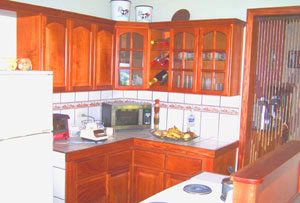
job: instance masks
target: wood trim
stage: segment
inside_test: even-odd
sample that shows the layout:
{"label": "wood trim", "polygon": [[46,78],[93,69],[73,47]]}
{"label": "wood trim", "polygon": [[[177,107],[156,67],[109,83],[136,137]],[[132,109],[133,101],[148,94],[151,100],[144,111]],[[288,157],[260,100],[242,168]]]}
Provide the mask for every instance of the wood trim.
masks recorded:
{"label": "wood trim", "polygon": [[[300,142],[298,141],[290,141],[288,144],[281,146],[276,150],[264,156],[256,161],[250,165],[243,168],[231,176],[234,182],[235,181],[250,184],[258,184],[262,183],[264,178],[269,175],[278,168],[280,167],[287,162],[287,160],[294,162],[299,162],[300,158]],[[296,160],[293,160],[295,156]]]}
{"label": "wood trim", "polygon": [[290,141],[290,142],[278,148],[274,151],[262,157],[246,167],[238,171],[230,176],[231,180],[233,180],[233,185],[234,189],[233,194],[233,202],[237,203],[241,202],[245,203],[268,202],[289,202],[297,198],[299,189],[299,174],[300,152],[300,141]]}

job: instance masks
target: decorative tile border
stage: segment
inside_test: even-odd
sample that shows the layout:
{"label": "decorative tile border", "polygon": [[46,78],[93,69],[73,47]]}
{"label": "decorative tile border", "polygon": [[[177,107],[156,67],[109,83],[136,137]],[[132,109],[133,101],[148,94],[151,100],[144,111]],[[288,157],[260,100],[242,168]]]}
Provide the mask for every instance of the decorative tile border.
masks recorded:
{"label": "decorative tile border", "polygon": [[[176,109],[183,110],[190,110],[202,112],[206,112],[217,113],[233,115],[239,115],[239,108],[223,107],[213,106],[186,104],[178,103],[160,102],[160,108]],[[149,100],[127,99],[108,99],[110,100],[89,101],[80,102],[64,103],[57,103],[53,104],[53,110],[55,111],[59,110],[76,109],[94,107],[101,107],[102,103],[105,102],[115,103],[120,102],[124,103],[127,102],[136,102],[141,103],[152,104],[153,107],[154,105],[154,101]]]}

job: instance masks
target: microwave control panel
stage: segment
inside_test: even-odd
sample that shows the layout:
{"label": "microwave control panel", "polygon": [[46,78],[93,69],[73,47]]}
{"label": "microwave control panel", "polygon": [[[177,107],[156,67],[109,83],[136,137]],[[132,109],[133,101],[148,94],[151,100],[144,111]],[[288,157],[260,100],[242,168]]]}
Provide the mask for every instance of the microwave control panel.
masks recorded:
{"label": "microwave control panel", "polygon": [[143,116],[143,124],[146,125],[151,125],[151,109],[144,109]]}

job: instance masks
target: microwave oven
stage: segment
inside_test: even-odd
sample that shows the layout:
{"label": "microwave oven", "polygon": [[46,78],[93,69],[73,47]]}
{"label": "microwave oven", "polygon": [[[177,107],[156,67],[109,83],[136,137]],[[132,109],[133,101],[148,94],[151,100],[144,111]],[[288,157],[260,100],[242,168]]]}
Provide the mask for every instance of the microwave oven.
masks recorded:
{"label": "microwave oven", "polygon": [[106,102],[102,103],[102,121],[105,127],[111,127],[117,130],[122,129],[131,129],[146,128],[150,128],[151,126],[151,119],[152,105],[150,104],[141,103],[127,102],[119,102],[105,103]]}

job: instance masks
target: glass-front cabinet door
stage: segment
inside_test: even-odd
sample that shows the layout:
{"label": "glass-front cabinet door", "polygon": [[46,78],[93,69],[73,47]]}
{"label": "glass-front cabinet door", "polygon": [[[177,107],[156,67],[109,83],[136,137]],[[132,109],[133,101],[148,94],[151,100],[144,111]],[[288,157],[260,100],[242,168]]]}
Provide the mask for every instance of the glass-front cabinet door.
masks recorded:
{"label": "glass-front cabinet door", "polygon": [[142,30],[128,31],[119,29],[117,32],[117,36],[116,41],[117,45],[116,64],[117,69],[116,70],[116,81],[115,86],[121,89],[129,87],[135,89],[133,88],[139,89],[144,88],[145,74],[146,54],[145,52],[146,48],[147,30]]}
{"label": "glass-front cabinet door", "polygon": [[200,29],[200,50],[199,67],[198,65],[199,73],[199,77],[198,88],[201,92],[205,93],[216,94],[222,94],[227,86],[228,78],[227,80],[228,70],[228,48],[229,44],[228,37],[228,29],[216,28],[209,29]]}
{"label": "glass-front cabinet door", "polygon": [[172,52],[171,56],[172,58],[171,68],[172,74],[172,85],[171,83],[172,90],[181,89],[177,91],[192,92],[195,88],[196,64],[196,60],[194,60],[196,51],[196,41],[197,37],[194,29],[179,29],[181,30],[174,29],[173,34]]}

